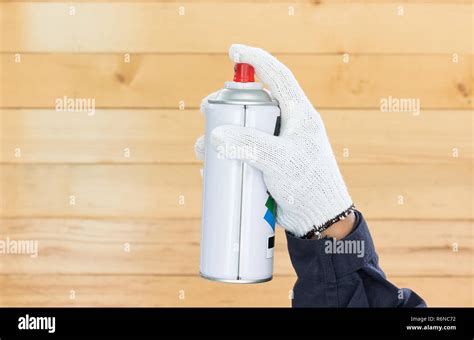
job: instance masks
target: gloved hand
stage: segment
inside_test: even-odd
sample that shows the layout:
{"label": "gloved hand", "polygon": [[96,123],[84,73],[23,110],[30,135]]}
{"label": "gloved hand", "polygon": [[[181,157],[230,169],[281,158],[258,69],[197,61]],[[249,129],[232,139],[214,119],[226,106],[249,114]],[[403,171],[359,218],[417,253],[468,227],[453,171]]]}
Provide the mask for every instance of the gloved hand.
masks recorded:
{"label": "gloved hand", "polygon": [[[281,127],[279,136],[274,136],[251,128],[232,125],[219,126],[212,131],[211,142],[216,149],[229,148],[236,150],[250,148],[256,151],[251,153],[231,153],[225,157],[243,161],[261,170],[268,190],[277,203],[277,223],[295,236],[300,237],[314,230],[317,235],[329,225],[347,215],[353,208],[352,201],[340,172],[319,113],[315,110],[289,69],[264,50],[243,45],[233,44],[229,51],[230,58],[237,63],[247,63],[254,66],[257,77],[267,86],[274,97],[279,101],[281,112]],[[203,159],[205,151],[203,135],[195,143],[195,149],[198,159]],[[207,101],[215,92],[204,99],[201,105],[201,111],[206,115]]]}

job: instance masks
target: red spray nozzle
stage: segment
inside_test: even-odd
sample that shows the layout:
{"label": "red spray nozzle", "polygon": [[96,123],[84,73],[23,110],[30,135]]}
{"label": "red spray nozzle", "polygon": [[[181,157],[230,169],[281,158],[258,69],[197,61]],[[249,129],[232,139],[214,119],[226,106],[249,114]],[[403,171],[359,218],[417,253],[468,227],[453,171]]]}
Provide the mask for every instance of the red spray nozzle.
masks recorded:
{"label": "red spray nozzle", "polygon": [[255,72],[253,66],[249,64],[243,63],[237,63],[234,68],[235,73],[234,74],[234,82],[253,82],[255,81],[254,74]]}

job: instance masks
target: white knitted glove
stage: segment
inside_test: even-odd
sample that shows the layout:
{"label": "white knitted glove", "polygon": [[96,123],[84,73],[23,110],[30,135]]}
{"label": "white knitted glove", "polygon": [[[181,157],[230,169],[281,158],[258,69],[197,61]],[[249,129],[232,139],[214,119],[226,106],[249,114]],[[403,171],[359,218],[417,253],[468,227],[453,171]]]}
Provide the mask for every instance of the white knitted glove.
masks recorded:
{"label": "white knitted glove", "polygon": [[[326,226],[351,208],[352,201],[340,172],[319,113],[315,110],[289,69],[263,49],[234,44],[229,51],[230,58],[235,62],[252,64],[255,69],[257,77],[268,86],[271,93],[279,102],[281,110],[281,127],[279,136],[275,136],[250,128],[231,125],[219,126],[212,131],[211,142],[215,148],[234,148],[234,150],[249,148],[256,151],[251,153],[232,153],[226,157],[241,160],[261,170],[268,190],[277,203],[277,223],[294,235],[300,237],[315,229]],[[204,138],[200,137],[197,141],[195,147],[197,158],[204,159]],[[207,101],[214,93],[202,100],[201,111],[206,115]]]}

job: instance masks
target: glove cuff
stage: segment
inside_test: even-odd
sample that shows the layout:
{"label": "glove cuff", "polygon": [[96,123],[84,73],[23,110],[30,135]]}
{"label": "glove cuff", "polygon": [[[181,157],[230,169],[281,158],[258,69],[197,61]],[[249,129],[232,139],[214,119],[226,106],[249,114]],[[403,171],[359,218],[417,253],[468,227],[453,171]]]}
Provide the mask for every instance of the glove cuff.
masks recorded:
{"label": "glove cuff", "polygon": [[337,222],[338,222],[345,219],[348,215],[354,211],[355,211],[355,207],[353,203],[349,208],[332,219],[320,226],[314,226],[312,230],[311,230],[303,236],[300,238],[305,239],[311,239],[315,237],[315,235],[317,239],[321,239],[322,237],[322,232],[323,232]]}
{"label": "glove cuff", "polygon": [[332,192],[330,196],[321,200],[313,201],[318,203],[306,204],[294,209],[277,210],[277,223],[296,237],[303,237],[312,231],[321,232],[326,229],[339,220],[343,219],[345,213],[355,208],[345,185],[341,186],[332,186],[332,188],[340,188],[336,192]]}

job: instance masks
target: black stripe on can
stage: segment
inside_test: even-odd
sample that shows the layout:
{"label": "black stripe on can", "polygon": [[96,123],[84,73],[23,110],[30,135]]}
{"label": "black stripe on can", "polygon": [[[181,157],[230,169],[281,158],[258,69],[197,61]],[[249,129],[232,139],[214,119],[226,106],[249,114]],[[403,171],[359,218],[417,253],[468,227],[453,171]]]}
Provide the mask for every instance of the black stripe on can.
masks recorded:
{"label": "black stripe on can", "polygon": [[278,116],[276,122],[275,128],[274,130],[274,134],[272,135],[276,136],[279,136],[280,132],[281,124],[281,116]]}
{"label": "black stripe on can", "polygon": [[268,249],[270,249],[274,248],[275,242],[275,236],[272,236],[268,238]]}

